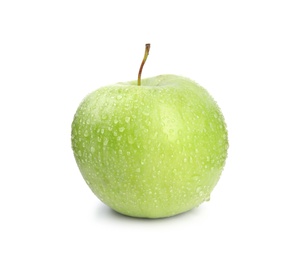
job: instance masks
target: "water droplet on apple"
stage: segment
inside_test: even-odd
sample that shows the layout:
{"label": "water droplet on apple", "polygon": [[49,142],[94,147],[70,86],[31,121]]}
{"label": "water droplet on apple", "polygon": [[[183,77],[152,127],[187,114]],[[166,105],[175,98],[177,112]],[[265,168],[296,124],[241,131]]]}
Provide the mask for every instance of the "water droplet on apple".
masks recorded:
{"label": "water droplet on apple", "polygon": [[192,179],[195,181],[199,181],[199,176],[198,175],[194,175],[193,177],[192,175]]}
{"label": "water droplet on apple", "polygon": [[105,131],[102,127],[101,132],[101,134],[104,134]]}
{"label": "water droplet on apple", "polygon": [[97,138],[98,143],[99,142],[101,142],[101,137],[99,135]]}
{"label": "water droplet on apple", "polygon": [[128,123],[130,122],[130,117],[125,117],[125,122]]}
{"label": "water droplet on apple", "polygon": [[122,99],[122,95],[118,95],[117,98],[118,100]]}
{"label": "water droplet on apple", "polygon": [[134,140],[132,136],[130,134],[128,137],[128,142],[129,144],[133,144],[134,142]]}
{"label": "water droplet on apple", "polygon": [[124,127],[120,127],[119,130],[119,132],[122,132],[126,129]]}
{"label": "water droplet on apple", "polygon": [[107,139],[109,138],[104,138],[103,145],[106,146],[107,145],[109,140]]}
{"label": "water droplet on apple", "polygon": [[212,122],[209,123],[211,130],[214,130],[214,124],[213,126]]}
{"label": "water droplet on apple", "polygon": [[91,152],[94,153],[95,152],[95,148],[93,147],[91,147]]}
{"label": "water droplet on apple", "polygon": [[138,168],[137,167],[136,172],[140,172],[140,168]]}
{"label": "water droplet on apple", "polygon": [[86,131],[85,129],[84,135],[86,138],[89,134],[87,130]]}
{"label": "water droplet on apple", "polygon": [[120,121],[117,119],[116,119],[114,120],[114,124],[116,124]]}

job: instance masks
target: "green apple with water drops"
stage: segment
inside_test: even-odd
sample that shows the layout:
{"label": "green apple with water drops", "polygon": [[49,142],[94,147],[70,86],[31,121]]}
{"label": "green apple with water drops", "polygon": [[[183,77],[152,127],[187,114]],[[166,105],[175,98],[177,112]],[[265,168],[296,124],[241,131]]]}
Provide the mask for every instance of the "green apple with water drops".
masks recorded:
{"label": "green apple with water drops", "polygon": [[141,79],[142,68],[149,53],[150,44],[147,44],[144,58],[139,71],[138,80],[110,85],[98,89],[90,94],[82,101],[75,114],[72,125],[72,147],[77,164],[83,177],[94,194],[103,202],[115,211],[128,216],[147,218],[159,218],[172,216],[192,209],[209,200],[212,192],[219,179],[226,161],[228,146],[228,136],[225,122],[221,111],[214,99],[205,89],[190,79],[181,76],[171,75],[162,75],[150,78]]}

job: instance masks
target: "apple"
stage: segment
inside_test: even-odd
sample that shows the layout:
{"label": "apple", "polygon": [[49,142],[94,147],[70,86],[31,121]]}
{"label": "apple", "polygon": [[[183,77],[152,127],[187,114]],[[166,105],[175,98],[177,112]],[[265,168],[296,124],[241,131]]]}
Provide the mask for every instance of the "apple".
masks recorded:
{"label": "apple", "polygon": [[189,210],[210,199],[210,194],[218,181],[226,161],[228,146],[228,136],[224,118],[217,104],[209,93],[202,87],[190,79],[181,76],[171,75],[162,75],[141,80],[141,71],[149,52],[150,45],[147,43],[145,55],[139,71],[138,80],[106,86],[98,89],[87,96],[82,102],[76,111],[72,125],[72,147],[77,164],[83,177],[94,194],[103,202],[114,210],[122,214],[135,217],[150,218],[159,218],[172,216]]}

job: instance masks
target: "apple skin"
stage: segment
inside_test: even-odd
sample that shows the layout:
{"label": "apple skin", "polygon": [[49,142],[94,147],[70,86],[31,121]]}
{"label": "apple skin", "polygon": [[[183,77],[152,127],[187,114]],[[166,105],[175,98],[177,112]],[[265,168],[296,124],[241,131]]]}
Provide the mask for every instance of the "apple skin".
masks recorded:
{"label": "apple skin", "polygon": [[144,79],[139,87],[136,81],[116,84],[100,88],[87,96],[80,105],[74,117],[72,125],[72,147],[77,164],[86,182],[95,195],[103,202],[114,210],[122,214],[135,217],[150,218],[159,218],[172,216],[189,210],[208,200],[213,189],[218,181],[226,161],[228,146],[228,136],[224,118],[217,104],[205,89],[189,79],[174,75],[163,75],[155,77]]}

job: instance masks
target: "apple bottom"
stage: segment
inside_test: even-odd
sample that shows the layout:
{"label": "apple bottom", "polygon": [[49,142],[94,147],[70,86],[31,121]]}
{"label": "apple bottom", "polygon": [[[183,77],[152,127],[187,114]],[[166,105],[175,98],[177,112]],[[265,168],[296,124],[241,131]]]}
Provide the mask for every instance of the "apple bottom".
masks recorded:
{"label": "apple bottom", "polygon": [[[134,172],[129,170],[129,168],[125,166],[126,171],[116,172],[116,168],[102,175],[98,174],[85,174],[84,178],[95,195],[103,202],[114,210],[124,215],[145,218],[160,218],[172,216],[189,210],[200,205],[204,201],[210,200],[210,194],[219,179],[215,178],[218,173],[219,177],[221,171],[217,169],[213,172],[209,173],[206,179],[198,175],[194,174],[195,170],[195,163],[184,162],[186,165],[179,170],[174,168],[168,169],[166,173],[158,166],[152,167],[151,171],[146,170],[145,167],[138,167]],[[209,175],[215,177],[208,182]],[[164,164],[161,159],[160,166]],[[200,163],[199,168],[202,168]]]}

